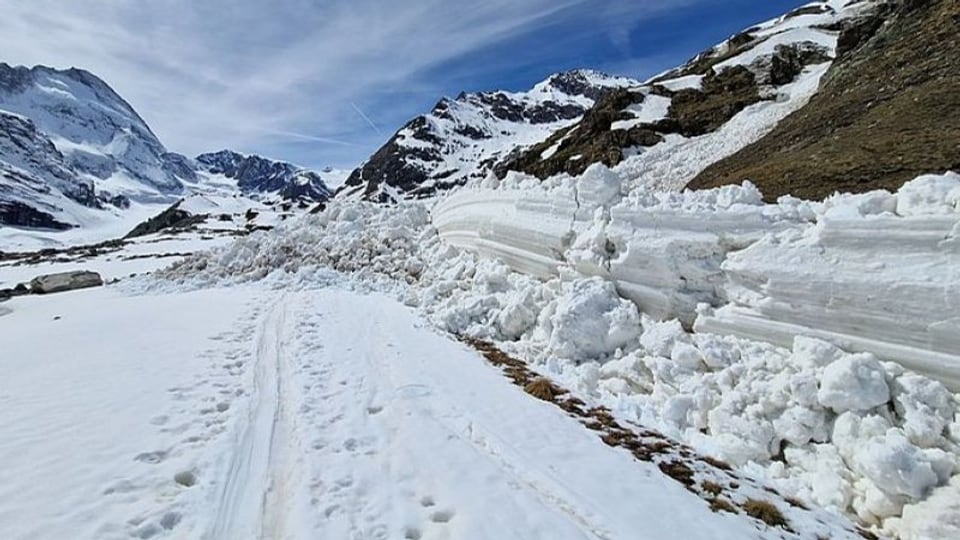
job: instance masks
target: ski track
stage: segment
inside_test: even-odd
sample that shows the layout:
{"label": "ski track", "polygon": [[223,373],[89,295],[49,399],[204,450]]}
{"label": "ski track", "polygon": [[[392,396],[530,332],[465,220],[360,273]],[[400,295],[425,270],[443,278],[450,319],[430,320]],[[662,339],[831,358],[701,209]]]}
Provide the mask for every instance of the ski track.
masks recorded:
{"label": "ski track", "polygon": [[280,388],[282,379],[283,333],[287,304],[286,295],[280,295],[264,318],[257,335],[253,394],[250,403],[247,423],[243,430],[236,453],[232,457],[227,477],[220,494],[212,538],[279,538],[284,519],[278,513],[285,507],[283,481],[275,462],[285,449],[277,447],[284,438],[277,436],[278,426],[285,425],[282,416],[284,410],[280,402]]}

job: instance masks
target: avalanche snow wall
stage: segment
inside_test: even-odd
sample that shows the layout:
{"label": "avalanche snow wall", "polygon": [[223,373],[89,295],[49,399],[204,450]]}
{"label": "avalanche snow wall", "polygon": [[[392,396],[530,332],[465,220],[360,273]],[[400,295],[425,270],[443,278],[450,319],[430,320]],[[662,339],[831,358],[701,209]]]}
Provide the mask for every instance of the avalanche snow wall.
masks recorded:
{"label": "avalanche snow wall", "polygon": [[896,193],[879,191],[858,195],[837,195],[819,203],[784,197],[775,204],[764,204],[760,191],[748,183],[703,191],[657,192],[641,189],[624,194],[620,177],[599,165],[577,178],[560,177],[544,182],[514,172],[501,182],[489,178],[480,189],[461,189],[437,203],[431,217],[442,239],[456,246],[501,260],[517,271],[543,277],[569,274],[605,277],[644,312],[659,319],[677,318],[697,331],[738,335],[790,347],[796,335],[816,336],[852,351],[867,351],[941,380],[955,391],[960,385],[960,175],[923,176],[907,184]]}

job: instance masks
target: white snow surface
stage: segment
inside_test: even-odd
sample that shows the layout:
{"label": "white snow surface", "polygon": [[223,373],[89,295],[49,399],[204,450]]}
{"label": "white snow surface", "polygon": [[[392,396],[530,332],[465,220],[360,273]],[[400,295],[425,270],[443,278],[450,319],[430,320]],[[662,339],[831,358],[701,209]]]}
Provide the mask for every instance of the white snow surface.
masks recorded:
{"label": "white snow surface", "polygon": [[[13,540],[44,538],[202,538],[225,539],[270,538],[586,538],[781,538],[780,532],[759,530],[749,519],[710,511],[705,503],[651,465],[637,462],[626,452],[610,448],[559,409],[530,398],[470,350],[425,327],[409,309],[384,295],[363,295],[336,287],[283,291],[255,285],[189,292],[125,293],[115,287],[40,298],[15,298],[0,327],[4,342],[0,453],[6,473],[0,487],[0,537]],[[104,327],[115,334],[105,340]]]}
{"label": "white snow surface", "polygon": [[[815,290],[840,291],[818,282],[808,285],[809,304],[826,316],[798,318],[792,330],[755,313],[755,326],[717,325],[720,315],[746,300],[761,308],[769,303],[760,266],[748,281],[733,273],[732,262],[761,250],[784,275],[820,267],[835,274],[850,265],[850,287],[878,272],[927,286],[869,285],[898,306],[925,305],[917,325],[938,328],[951,324],[954,304],[931,301],[960,289],[942,281],[957,275],[938,266],[953,260],[952,241],[903,243],[880,241],[896,226],[907,233],[936,224],[946,231],[957,230],[956,174],[920,178],[893,194],[841,195],[818,204],[786,198],[774,205],[763,204],[757,189],[747,184],[700,192],[666,193],[639,189],[625,195],[625,180],[599,166],[579,178],[556,178],[544,183],[519,175],[485,181],[486,188],[460,190],[436,204],[406,202],[388,208],[337,200],[324,212],[272,233],[256,234],[206,255],[190,258],[161,273],[173,288],[264,280],[284,287],[303,286],[323,277],[325,267],[352,274],[353,279],[397,296],[445,331],[491,340],[591,402],[609,406],[618,417],[656,428],[808,502],[853,516],[882,534],[921,529],[915,516],[936,517],[937,525],[924,525],[929,538],[949,538],[957,521],[957,508],[941,495],[960,470],[958,397],[931,375],[953,385],[960,361],[945,350],[937,370],[923,362],[931,342],[913,338],[912,329],[887,327],[869,340],[852,338],[873,331],[869,325],[850,326],[846,339],[835,339],[839,321],[858,313],[873,321],[891,313],[882,303],[866,302],[848,312]],[[807,255],[790,257],[790,250],[809,247],[838,215],[851,235],[872,229],[873,258],[887,253],[908,264],[865,271],[856,257],[814,245],[831,263]],[[699,300],[727,306],[687,312]],[[696,322],[693,335],[672,315]],[[731,287],[744,283],[759,285],[741,294]],[[890,228],[876,229],[877,220],[890,220]],[[902,195],[904,215],[894,214]],[[896,356],[887,345],[897,341]]]}

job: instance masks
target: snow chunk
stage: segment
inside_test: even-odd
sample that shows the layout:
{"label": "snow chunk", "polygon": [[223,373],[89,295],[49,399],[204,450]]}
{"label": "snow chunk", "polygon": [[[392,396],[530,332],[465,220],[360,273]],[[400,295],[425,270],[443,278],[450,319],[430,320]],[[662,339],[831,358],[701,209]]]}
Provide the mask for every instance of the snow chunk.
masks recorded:
{"label": "snow chunk", "polygon": [[873,439],[866,443],[857,454],[857,465],[859,470],[885,492],[894,495],[905,495],[915,499],[921,497],[938,482],[938,476],[929,460],[921,451],[895,430],[891,430],[885,437]]}
{"label": "snow chunk", "polygon": [[867,410],[887,402],[890,398],[890,393],[881,364],[871,353],[861,353],[847,356],[831,364],[824,369],[818,399],[821,405],[832,409],[839,413],[851,410]]}
{"label": "snow chunk", "polygon": [[640,344],[651,354],[663,357],[671,357],[672,352],[677,344],[682,344],[689,343],[690,339],[685,331],[679,321],[675,319],[663,322],[658,322],[644,315],[643,322],[643,333],[640,339]]}
{"label": "snow chunk", "polygon": [[960,212],[960,174],[949,172],[942,175],[927,175],[921,176],[907,183],[898,190],[897,196],[896,213],[902,216],[908,216],[932,214],[950,214]]}
{"label": "snow chunk", "polygon": [[566,286],[563,294],[558,298],[555,310],[550,318],[551,331],[548,348],[556,356],[577,360],[606,356],[637,338],[641,331],[640,317],[635,305],[619,296],[613,284],[600,278],[577,279]]}

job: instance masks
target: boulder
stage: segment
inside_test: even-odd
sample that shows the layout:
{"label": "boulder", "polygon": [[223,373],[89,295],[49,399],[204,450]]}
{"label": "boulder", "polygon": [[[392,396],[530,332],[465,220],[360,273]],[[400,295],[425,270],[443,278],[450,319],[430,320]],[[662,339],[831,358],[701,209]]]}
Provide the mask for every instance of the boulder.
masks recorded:
{"label": "boulder", "polygon": [[44,275],[34,278],[30,283],[31,292],[35,294],[46,294],[99,286],[103,286],[103,281],[101,277],[98,273],[90,271],[75,271],[61,273]]}
{"label": "boulder", "polygon": [[30,291],[26,285],[21,283],[12,288],[6,288],[0,289],[0,300],[8,299],[12,297],[25,295],[30,293]]}

